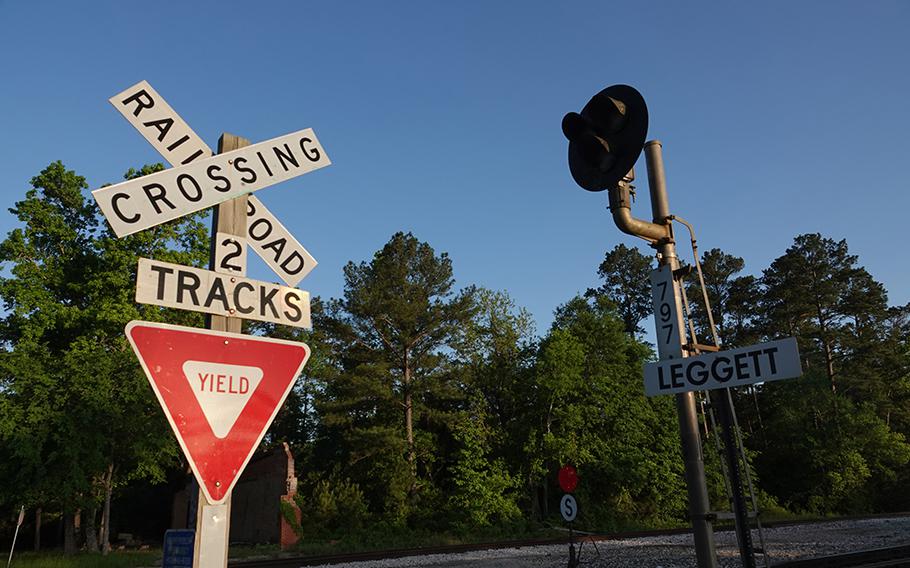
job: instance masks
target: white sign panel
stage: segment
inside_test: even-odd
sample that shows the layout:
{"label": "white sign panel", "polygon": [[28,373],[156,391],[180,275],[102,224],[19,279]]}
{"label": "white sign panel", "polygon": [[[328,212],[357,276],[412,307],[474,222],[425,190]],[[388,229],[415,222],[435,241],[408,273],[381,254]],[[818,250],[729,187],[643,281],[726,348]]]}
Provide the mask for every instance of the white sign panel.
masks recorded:
{"label": "white sign panel", "polygon": [[672,271],[669,266],[662,266],[651,273],[652,297],[655,317],[657,346],[660,360],[681,357],[681,330],[683,325],[681,305],[679,299],[681,295],[676,293],[675,289],[679,285],[673,277]]}
{"label": "white sign panel", "polygon": [[207,158],[213,154],[211,149],[146,81],[141,81],[108,100],[162,155],[173,166],[186,165],[199,158]]}
{"label": "white sign panel", "polygon": [[263,377],[263,370],[257,367],[205,361],[188,360],[182,364],[183,373],[215,437],[222,438],[227,437],[261,381]]}
{"label": "white sign panel", "polygon": [[566,522],[571,522],[575,520],[578,510],[576,501],[573,495],[569,494],[565,494],[561,499],[560,504],[560,511],[562,516]]}
{"label": "white sign panel", "polygon": [[136,302],[232,317],[238,317],[311,329],[310,293],[298,289],[192,267],[140,258],[137,273]]}
{"label": "white sign panel", "polygon": [[644,365],[645,394],[649,396],[735,387],[752,384],[799,377],[802,373],[796,338],[788,338],[746,347],[685,358],[664,360]]}
{"label": "white sign panel", "polygon": [[[142,81],[109,99],[111,104],[151,143],[172,166],[184,165],[200,158],[207,158],[213,154],[211,149],[146,81]],[[255,197],[249,196],[247,227],[255,225],[257,238],[251,242],[253,249],[275,272],[288,286],[295,286],[318,264],[312,256],[284,227],[272,213]]]}
{"label": "white sign panel", "polygon": [[329,165],[330,161],[310,128],[160,172],[93,191],[93,195],[116,235],[122,237],[258,190]]}
{"label": "white sign panel", "polygon": [[249,241],[253,244],[253,248],[260,256],[287,285],[296,286],[316,266],[317,262],[312,256],[268,210],[253,196],[249,196],[247,207],[247,231]]}
{"label": "white sign panel", "polygon": [[246,274],[247,261],[247,254],[246,239],[232,234],[217,232],[215,238],[215,257],[214,270],[219,273],[238,275],[242,276]]}

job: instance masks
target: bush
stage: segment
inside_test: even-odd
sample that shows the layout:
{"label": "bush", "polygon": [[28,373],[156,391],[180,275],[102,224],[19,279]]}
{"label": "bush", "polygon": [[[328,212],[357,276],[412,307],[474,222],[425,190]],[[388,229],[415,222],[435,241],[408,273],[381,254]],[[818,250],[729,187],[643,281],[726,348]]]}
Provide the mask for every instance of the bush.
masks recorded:
{"label": "bush", "polygon": [[295,501],[302,512],[298,535],[302,537],[325,536],[344,534],[363,528],[369,517],[363,493],[359,486],[348,479],[336,480],[331,479],[317,481],[309,495],[302,492],[295,495]]}

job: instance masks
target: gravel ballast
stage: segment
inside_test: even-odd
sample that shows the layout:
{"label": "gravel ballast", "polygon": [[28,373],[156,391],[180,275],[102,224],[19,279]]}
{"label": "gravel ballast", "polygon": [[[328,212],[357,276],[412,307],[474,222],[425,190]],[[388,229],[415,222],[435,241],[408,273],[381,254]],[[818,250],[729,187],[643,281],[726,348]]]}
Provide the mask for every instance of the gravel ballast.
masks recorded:
{"label": "gravel ballast", "polygon": [[[770,563],[910,544],[910,517],[889,517],[872,519],[826,522],[766,528],[764,532]],[[596,568],[673,568],[696,567],[692,534],[671,535],[608,540],[582,544],[580,551],[581,566]],[[452,554],[437,554],[384,560],[335,564],[334,568],[458,567],[481,568],[536,568],[566,566],[568,559],[568,545],[542,546],[502,549]],[[731,531],[717,531],[715,537],[719,567],[732,568],[741,566],[735,534]],[[756,566],[764,566],[763,558],[760,554],[756,556]],[[753,530],[754,546],[759,547],[758,532]]]}

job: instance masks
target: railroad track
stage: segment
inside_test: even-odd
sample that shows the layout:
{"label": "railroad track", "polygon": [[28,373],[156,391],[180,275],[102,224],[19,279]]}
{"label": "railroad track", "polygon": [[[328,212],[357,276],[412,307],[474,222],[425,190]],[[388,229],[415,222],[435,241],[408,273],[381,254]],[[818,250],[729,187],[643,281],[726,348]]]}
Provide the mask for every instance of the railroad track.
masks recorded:
{"label": "railroad track", "polygon": [[[392,559],[435,554],[454,554],[488,550],[568,544],[571,540],[567,537],[541,539],[527,539],[474,544],[468,544],[371,551],[365,552],[247,560],[233,560],[228,564],[232,568],[295,568],[320,565],[375,560]],[[863,550],[842,554],[771,563],[773,568],[861,567],[878,568],[905,566],[910,568],[910,544],[892,547]],[[691,529],[679,529],[638,531],[610,534],[576,535],[574,539],[576,543],[587,541],[600,541],[661,536],[686,533]],[[769,524],[773,526],[785,526],[809,524],[805,521],[789,522]],[[852,521],[880,517],[878,516],[854,517]],[[905,515],[897,514],[890,517]]]}
{"label": "railroad track", "polygon": [[[534,539],[505,541],[492,543],[433,546],[416,548],[383,550],[340,554],[304,556],[255,560],[233,560],[229,562],[229,566],[237,568],[291,568],[362,561],[390,559],[437,554],[453,554],[484,550],[565,544],[569,543],[569,538],[558,538],[556,539]],[[576,542],[592,538],[590,537],[576,538]]]}
{"label": "railroad track", "polygon": [[905,566],[910,566],[910,545],[866,550],[842,554],[790,561],[772,564],[774,568],[839,568],[854,567],[877,568]]}
{"label": "railroad track", "polygon": [[[523,544],[498,544],[486,546],[463,545],[342,554],[240,561],[230,561],[229,566],[239,568],[295,568],[320,565],[373,560],[391,559],[433,554],[451,554],[496,548],[512,548],[518,546],[532,546],[565,543],[565,541],[545,541],[527,542]],[[910,566],[910,546],[899,546],[833,555],[771,564],[773,568],[889,568]]]}

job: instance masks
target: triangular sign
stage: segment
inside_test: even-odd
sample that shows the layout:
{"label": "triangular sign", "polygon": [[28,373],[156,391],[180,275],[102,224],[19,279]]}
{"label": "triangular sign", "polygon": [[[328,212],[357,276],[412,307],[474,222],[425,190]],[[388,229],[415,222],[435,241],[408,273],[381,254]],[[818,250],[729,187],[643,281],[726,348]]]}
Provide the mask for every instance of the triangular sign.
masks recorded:
{"label": "triangular sign", "polygon": [[125,328],[126,334],[208,501],[215,505],[225,501],[294,384],[310,354],[310,348],[302,343],[277,339],[140,321],[131,321]]}

